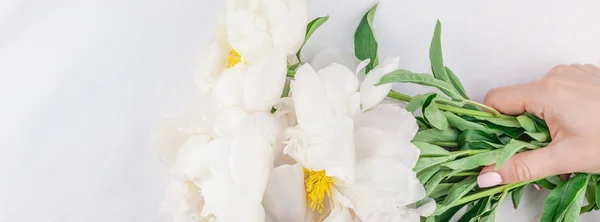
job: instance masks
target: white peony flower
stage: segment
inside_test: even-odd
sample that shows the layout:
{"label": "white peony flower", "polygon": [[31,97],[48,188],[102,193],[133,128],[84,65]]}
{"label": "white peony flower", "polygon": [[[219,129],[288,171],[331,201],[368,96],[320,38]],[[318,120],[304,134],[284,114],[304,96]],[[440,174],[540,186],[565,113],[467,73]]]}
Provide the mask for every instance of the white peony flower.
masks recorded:
{"label": "white peony flower", "polygon": [[[360,86],[355,73],[341,65],[333,64],[316,72],[308,64],[300,67],[291,86],[298,126],[286,130],[286,137],[290,139],[284,151],[297,161],[304,169],[304,182],[307,202],[311,209],[306,217],[321,221],[323,215],[329,215],[326,220],[333,221],[408,221],[419,221],[419,212],[409,206],[425,197],[425,191],[412,170],[419,156],[419,149],[410,143],[418,129],[416,121],[412,115],[398,106],[380,103],[390,89],[386,86],[373,86],[381,77],[376,69],[369,74]],[[383,63],[382,72],[392,71],[397,65],[397,61],[390,60]]]}
{"label": "white peony flower", "polygon": [[276,118],[268,113],[260,112],[246,116],[238,126],[232,136],[213,140],[206,149],[206,160],[210,174],[210,176],[197,183],[204,194],[205,203],[202,215],[212,215],[220,221],[265,221],[265,213],[261,203],[273,165],[274,159],[273,150],[281,132],[280,125]]}
{"label": "white peony flower", "polygon": [[204,217],[200,215],[204,204],[204,200],[197,186],[190,182],[173,181],[167,186],[166,199],[161,203],[160,212],[166,216],[165,218],[167,221],[180,222],[206,222],[210,221],[210,217]]}
{"label": "white peony flower", "polygon": [[251,60],[262,52],[265,48],[269,48],[275,45],[281,46],[287,56],[296,54],[304,40],[308,21],[306,0],[236,0],[228,2],[227,23],[228,39],[237,51],[244,55]]}
{"label": "white peony flower", "polygon": [[252,60],[245,59],[244,55],[239,53],[217,33],[217,39],[210,48],[208,56],[202,61],[200,66],[201,70],[196,82],[199,88],[205,93],[211,95],[212,100],[212,105],[220,109],[233,108],[240,108],[247,111],[269,111],[281,96],[285,84],[287,69],[287,64],[285,55],[280,47],[274,47],[264,48],[260,51],[261,55]]}

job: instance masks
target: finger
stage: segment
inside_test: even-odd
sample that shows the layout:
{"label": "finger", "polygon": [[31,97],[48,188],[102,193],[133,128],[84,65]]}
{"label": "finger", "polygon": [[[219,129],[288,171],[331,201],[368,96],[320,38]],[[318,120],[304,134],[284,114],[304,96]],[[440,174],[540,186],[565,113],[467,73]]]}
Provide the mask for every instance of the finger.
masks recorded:
{"label": "finger", "polygon": [[531,112],[531,110],[527,110],[532,102],[537,100],[539,92],[540,91],[536,92],[537,84],[533,83],[528,83],[524,84],[520,84],[501,87],[490,90],[487,94],[484,100],[484,103],[503,113],[513,115],[523,114],[526,110]]}
{"label": "finger", "polygon": [[507,184],[519,182],[523,182],[555,175],[576,171],[574,163],[578,162],[573,152],[565,152],[566,143],[560,143],[552,144],[547,147],[525,152],[519,153],[510,158],[500,169],[496,170],[495,165],[487,166],[482,170],[478,180],[479,185],[481,188],[495,186],[501,184]]}
{"label": "finger", "polygon": [[571,64],[571,66],[584,73],[589,74],[593,74],[594,72],[595,71],[590,68],[582,64]]}
{"label": "finger", "polygon": [[592,70],[593,70],[598,73],[599,71],[600,73],[600,67],[597,66],[592,64],[585,64],[584,66]]}

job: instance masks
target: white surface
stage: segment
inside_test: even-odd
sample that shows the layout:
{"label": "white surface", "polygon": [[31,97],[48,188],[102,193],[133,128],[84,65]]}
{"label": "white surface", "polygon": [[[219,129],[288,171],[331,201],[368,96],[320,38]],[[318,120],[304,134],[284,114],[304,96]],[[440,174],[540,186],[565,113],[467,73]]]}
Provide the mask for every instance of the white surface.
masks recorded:
{"label": "white surface", "polygon": [[[191,86],[191,78],[221,7],[222,1],[178,0],[115,0],[93,1],[61,0],[0,0],[0,179],[0,221],[161,221],[156,211],[166,184],[164,169],[148,146],[152,128],[160,115],[173,113],[179,108]],[[479,101],[491,87],[531,80],[541,76],[554,65],[562,63],[600,63],[600,2],[595,0],[563,1],[557,0],[511,1],[429,1],[383,0],[380,4],[375,23],[381,56],[398,55],[404,68],[429,73],[428,48],[435,21],[438,17],[443,25],[443,46],[446,64],[462,79],[470,95]],[[352,51],[352,36],[359,18],[375,1],[309,0],[310,18],[329,14],[332,18],[314,35],[302,57],[309,58],[320,48],[327,47]],[[545,197],[532,189],[519,211],[512,211],[508,200],[496,221],[530,221],[540,210]],[[424,91],[415,87],[396,87],[401,91],[413,94]],[[585,214],[582,221],[599,221],[600,214]]]}

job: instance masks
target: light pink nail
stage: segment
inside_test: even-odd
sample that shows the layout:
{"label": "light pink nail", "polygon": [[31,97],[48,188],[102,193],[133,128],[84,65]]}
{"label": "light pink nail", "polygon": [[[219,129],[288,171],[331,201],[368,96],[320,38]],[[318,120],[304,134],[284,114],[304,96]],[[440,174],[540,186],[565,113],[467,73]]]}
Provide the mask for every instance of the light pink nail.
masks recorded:
{"label": "light pink nail", "polygon": [[541,188],[539,185],[535,184],[533,184],[534,188],[538,190],[538,191],[542,189]]}
{"label": "light pink nail", "polygon": [[499,174],[495,172],[488,172],[478,176],[477,181],[480,188],[483,188],[495,186],[501,183],[503,181],[502,180]]}

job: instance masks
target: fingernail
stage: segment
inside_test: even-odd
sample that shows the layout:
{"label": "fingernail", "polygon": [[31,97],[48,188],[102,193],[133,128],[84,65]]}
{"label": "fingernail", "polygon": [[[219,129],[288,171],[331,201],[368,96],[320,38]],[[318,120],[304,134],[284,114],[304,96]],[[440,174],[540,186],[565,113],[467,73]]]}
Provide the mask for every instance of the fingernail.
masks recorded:
{"label": "fingernail", "polygon": [[541,187],[539,185],[535,184],[533,184],[534,188],[538,190],[539,192],[541,189]]}
{"label": "fingernail", "polygon": [[477,181],[480,188],[483,188],[495,186],[501,183],[503,181],[502,180],[499,174],[495,172],[488,172],[478,176]]}

